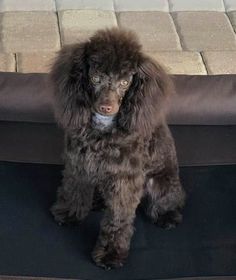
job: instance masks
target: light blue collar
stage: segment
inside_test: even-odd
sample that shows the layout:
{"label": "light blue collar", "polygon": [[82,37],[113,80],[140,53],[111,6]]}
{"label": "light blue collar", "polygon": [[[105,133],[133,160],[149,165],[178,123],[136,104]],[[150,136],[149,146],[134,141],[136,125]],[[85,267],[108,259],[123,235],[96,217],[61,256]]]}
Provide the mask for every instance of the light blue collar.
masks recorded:
{"label": "light blue collar", "polygon": [[100,113],[94,113],[93,118],[92,116],[92,121],[94,128],[101,130],[108,130],[112,128],[113,127],[116,115],[117,114],[113,115],[107,116],[99,114]]}

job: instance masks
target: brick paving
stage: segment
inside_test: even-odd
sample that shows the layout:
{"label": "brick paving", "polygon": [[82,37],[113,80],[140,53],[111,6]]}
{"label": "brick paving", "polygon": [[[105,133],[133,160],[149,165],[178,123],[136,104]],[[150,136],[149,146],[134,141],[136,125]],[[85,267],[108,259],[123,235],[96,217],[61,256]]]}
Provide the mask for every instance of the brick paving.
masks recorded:
{"label": "brick paving", "polygon": [[56,4],[57,8],[58,11],[65,10],[106,10],[110,10],[110,11],[114,10],[114,6],[113,1],[105,0],[56,0]]}
{"label": "brick paving", "polygon": [[212,74],[236,74],[236,0],[230,0],[152,0],[148,1],[144,0],[85,0],[0,0],[0,71],[19,72],[48,72],[57,51],[64,45],[85,40],[95,31],[100,28],[117,26],[134,30],[138,35],[143,46],[144,51],[161,63],[171,74],[197,74],[201,75]]}
{"label": "brick paving", "polygon": [[62,45],[69,44],[82,41],[87,39],[99,28],[104,28],[117,26],[117,22],[116,18],[115,13],[110,11],[90,10],[69,10],[67,11],[59,12],[59,20],[61,36]]}
{"label": "brick paving", "polygon": [[221,11],[225,11],[224,1],[222,0],[179,0],[169,0],[170,10],[171,12],[176,11]]}
{"label": "brick paving", "polygon": [[16,66],[17,72],[26,73],[42,73],[49,72],[51,66],[54,60],[56,53],[54,52],[36,52],[32,53],[17,53],[16,56]]}
{"label": "brick paving", "polygon": [[142,0],[114,0],[114,9],[117,11],[161,11],[168,12],[169,10],[169,8],[168,1],[164,0],[156,0],[152,1]]}
{"label": "brick paving", "polygon": [[40,51],[57,51],[60,47],[60,42],[59,33],[56,14],[52,12],[39,12],[32,11],[28,12],[6,12],[0,14],[1,30],[0,49],[7,53]]}
{"label": "brick paving", "polygon": [[236,50],[236,37],[228,18],[225,13],[219,12],[207,12],[176,12],[173,14],[173,18],[176,25],[176,28],[179,34],[182,46],[184,50],[198,51],[211,50]]}
{"label": "brick paving", "polygon": [[236,11],[231,11],[233,12],[229,12],[228,15],[229,18],[235,32],[236,32]]}
{"label": "brick paving", "polygon": [[54,0],[26,0],[22,1],[12,0],[1,0],[0,3],[0,12],[13,11],[55,11],[56,9],[56,4]]}
{"label": "brick paving", "polygon": [[153,52],[157,51],[176,50],[181,50],[181,48],[178,35],[175,28],[172,18],[169,13],[161,12],[121,12],[117,14],[118,25],[123,28],[128,27],[133,30],[137,33],[145,51]]}
{"label": "brick paving", "polygon": [[15,58],[14,54],[10,53],[0,53],[0,71],[13,72],[15,72],[15,68],[16,66],[15,62]]}
{"label": "brick paving", "polygon": [[171,51],[173,52],[167,51],[169,52],[162,52],[150,53],[149,55],[155,59],[162,65],[164,66],[167,71],[171,74],[186,74],[199,75],[203,75],[207,74],[207,73],[201,54],[197,52],[177,51]]}
{"label": "brick paving", "polygon": [[236,10],[236,1],[234,0],[224,0],[225,8],[226,11],[231,11]]}
{"label": "brick paving", "polygon": [[202,53],[203,59],[205,63],[208,74],[223,74],[221,73],[228,74],[236,74],[236,69],[235,65],[236,59],[236,51],[207,51]]}

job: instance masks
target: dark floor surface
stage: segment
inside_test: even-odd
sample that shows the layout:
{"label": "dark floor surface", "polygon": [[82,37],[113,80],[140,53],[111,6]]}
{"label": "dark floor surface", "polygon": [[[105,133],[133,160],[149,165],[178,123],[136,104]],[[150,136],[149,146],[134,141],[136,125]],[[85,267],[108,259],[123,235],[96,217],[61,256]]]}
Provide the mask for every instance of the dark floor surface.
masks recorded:
{"label": "dark floor surface", "polygon": [[180,171],[182,183],[187,191],[188,197],[186,206],[184,210],[184,221],[178,228],[168,231],[159,228],[149,223],[139,208],[135,224],[136,230],[132,242],[131,251],[127,263],[122,269],[109,271],[108,272],[96,267],[91,261],[90,253],[95,243],[99,228],[99,223],[102,213],[93,211],[81,225],[58,226],[54,221],[49,212],[49,208],[55,198],[56,189],[61,179],[61,166],[52,165],[26,164],[0,162],[0,275],[19,275],[56,277],[104,280],[121,280],[169,278],[191,276],[211,276],[236,275],[236,165],[201,167],[183,167]]}

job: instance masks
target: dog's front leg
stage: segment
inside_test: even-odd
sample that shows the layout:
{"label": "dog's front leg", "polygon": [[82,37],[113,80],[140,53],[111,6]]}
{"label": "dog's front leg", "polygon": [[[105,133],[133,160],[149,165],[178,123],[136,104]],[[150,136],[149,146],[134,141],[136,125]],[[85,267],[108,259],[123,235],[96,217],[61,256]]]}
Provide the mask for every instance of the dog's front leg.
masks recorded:
{"label": "dog's front leg", "polygon": [[119,179],[109,186],[106,194],[105,201],[107,209],[106,210],[101,225],[100,233],[96,245],[92,254],[93,259],[97,265],[107,269],[121,267],[128,255],[130,245],[130,241],[133,233],[133,224],[135,216],[135,212],[141,198],[143,190],[143,178],[140,176],[130,176],[132,177]]}
{"label": "dog's front leg", "polygon": [[51,207],[51,211],[56,221],[60,224],[77,221],[82,221],[87,215],[91,209],[93,200],[94,191],[95,187],[90,181],[87,175],[83,172],[78,172],[77,164],[73,162],[67,161],[63,175],[63,179],[62,184],[59,188],[57,192],[57,199],[53,206]]}

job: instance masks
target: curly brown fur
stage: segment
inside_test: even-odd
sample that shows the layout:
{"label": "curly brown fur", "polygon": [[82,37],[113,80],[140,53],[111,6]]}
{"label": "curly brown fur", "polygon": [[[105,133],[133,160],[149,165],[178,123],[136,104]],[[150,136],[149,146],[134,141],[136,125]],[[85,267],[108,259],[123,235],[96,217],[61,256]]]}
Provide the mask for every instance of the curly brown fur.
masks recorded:
{"label": "curly brown fur", "polygon": [[[163,227],[170,228],[179,223],[182,218],[179,210],[183,207],[185,195],[179,180],[178,167],[174,143],[164,117],[165,105],[166,100],[173,90],[170,79],[161,66],[143,54],[135,36],[131,33],[123,30],[112,29],[99,31],[86,42],[65,47],[61,50],[51,71],[51,78],[55,87],[56,115],[58,122],[65,130],[65,150],[64,154],[65,164],[64,176],[62,184],[58,191],[57,200],[51,210],[56,220],[61,223],[73,220],[82,221],[92,208],[94,195],[97,191],[103,198],[106,208],[102,222],[98,240],[92,255],[97,265],[106,268],[118,267],[122,266],[128,254],[131,240],[136,209],[143,197],[147,203],[146,212],[153,222]],[[115,117],[109,129],[99,129],[93,122],[93,116],[97,112],[107,115],[115,113]]]}

